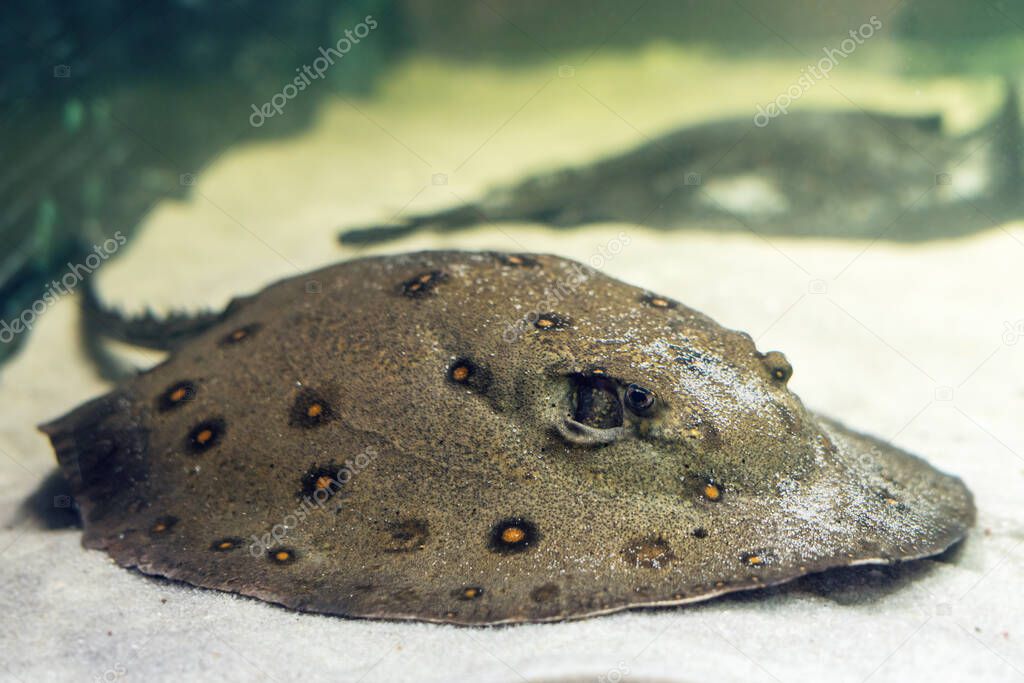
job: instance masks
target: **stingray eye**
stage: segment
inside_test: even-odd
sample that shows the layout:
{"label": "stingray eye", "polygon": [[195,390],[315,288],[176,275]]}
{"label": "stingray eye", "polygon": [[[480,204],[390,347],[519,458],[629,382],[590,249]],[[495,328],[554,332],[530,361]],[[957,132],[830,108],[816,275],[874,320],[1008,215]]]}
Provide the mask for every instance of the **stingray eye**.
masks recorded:
{"label": "stingray eye", "polygon": [[625,397],[626,404],[632,412],[639,415],[643,415],[649,412],[653,407],[655,403],[655,394],[650,390],[635,384],[631,384],[626,388]]}

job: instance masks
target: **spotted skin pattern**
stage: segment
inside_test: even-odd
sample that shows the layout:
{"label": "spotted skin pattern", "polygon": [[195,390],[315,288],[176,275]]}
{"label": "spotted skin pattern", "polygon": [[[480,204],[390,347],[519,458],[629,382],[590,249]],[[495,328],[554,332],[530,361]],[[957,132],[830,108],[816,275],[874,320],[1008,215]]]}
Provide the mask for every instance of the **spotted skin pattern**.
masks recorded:
{"label": "spotted skin pattern", "polygon": [[[684,604],[739,590],[776,584],[832,567],[893,562],[937,554],[962,538],[975,517],[971,495],[959,480],[898,449],[808,411],[786,385],[793,369],[780,352],[761,353],[745,333],[728,330],[685,305],[609,278],[583,265],[550,255],[427,252],[356,260],[278,283],[234,306],[223,322],[183,345],[163,364],[45,426],[83,513],[85,547],[104,549],[122,566],[200,586],[244,594],[302,610],[355,617],[417,620],[475,625],[572,619],[641,606]],[[311,277],[323,285],[315,296],[305,290]]]}

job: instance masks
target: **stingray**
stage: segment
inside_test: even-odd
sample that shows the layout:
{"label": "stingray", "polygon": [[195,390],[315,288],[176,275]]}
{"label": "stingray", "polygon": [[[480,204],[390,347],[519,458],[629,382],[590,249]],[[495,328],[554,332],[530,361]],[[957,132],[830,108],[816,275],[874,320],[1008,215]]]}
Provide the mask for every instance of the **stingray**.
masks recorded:
{"label": "stingray", "polygon": [[549,255],[425,252],[350,261],[274,284],[256,295],[237,300],[192,339],[177,338],[167,360],[43,427],[81,509],[84,546],[104,550],[120,565],[191,584],[251,596],[299,610],[347,616],[481,625],[574,619],[636,607],[682,605],[741,590],[770,586],[835,567],[892,563],[939,554],[964,537],[975,516],[972,496],[962,483],[907,452],[810,411],[787,387],[793,368],[780,351],[760,352],[748,334],[730,330],[675,300],[625,284],[573,261]]}
{"label": "stingray", "polygon": [[412,215],[395,223],[346,229],[339,238],[345,244],[367,244],[401,237],[419,230],[452,231],[491,222],[530,222],[562,228],[605,222],[632,223],[654,228],[755,232],[761,234],[878,239],[907,241],[967,234],[1024,215],[1019,104],[1015,89],[1009,85],[1002,109],[978,129],[962,135],[949,135],[939,115],[904,116],[868,111],[797,111],[772,119],[741,118],[710,121],[664,134],[635,148],[583,166],[559,168],[493,189],[474,201],[433,212]]}

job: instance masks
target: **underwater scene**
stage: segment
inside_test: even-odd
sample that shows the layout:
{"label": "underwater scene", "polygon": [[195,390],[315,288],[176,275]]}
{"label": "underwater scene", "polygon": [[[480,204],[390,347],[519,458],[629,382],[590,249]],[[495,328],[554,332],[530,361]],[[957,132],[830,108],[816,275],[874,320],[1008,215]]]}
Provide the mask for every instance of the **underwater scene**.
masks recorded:
{"label": "underwater scene", "polygon": [[466,1],[41,0],[0,6],[0,488],[0,680],[431,681],[682,683],[699,680],[1008,681],[1024,675],[1024,503],[1024,116],[1024,5],[1006,0]]}

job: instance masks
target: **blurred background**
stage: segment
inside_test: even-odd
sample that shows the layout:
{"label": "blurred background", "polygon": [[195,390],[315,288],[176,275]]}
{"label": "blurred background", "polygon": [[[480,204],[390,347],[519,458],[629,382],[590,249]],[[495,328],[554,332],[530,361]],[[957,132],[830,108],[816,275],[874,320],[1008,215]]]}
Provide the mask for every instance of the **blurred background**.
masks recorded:
{"label": "blurred background", "polygon": [[[820,679],[851,680],[1005,680],[1024,670],[1019,621],[1024,534],[1019,491],[1024,483],[1024,355],[1024,166],[1018,91],[1024,60],[1024,4],[1007,0],[565,0],[555,3],[520,0],[307,0],[280,4],[250,0],[41,1],[0,3],[0,554],[0,610],[25,617],[0,623],[13,644],[0,663],[21,680],[194,675],[242,681],[260,673],[271,679],[416,680],[588,680],[631,672],[634,680]],[[979,522],[960,557],[923,561],[910,580],[876,569],[839,582],[815,578],[765,596],[717,601],[692,609],[634,613],[565,625],[472,631],[323,619],[142,578],[79,546],[70,504],[44,484],[55,470],[52,450],[34,426],[108,390],[76,305],[86,290],[125,314],[185,314],[222,308],[231,298],[334,261],[421,249],[478,249],[558,253],[688,304],[730,327],[749,331],[761,350],[783,349],[795,368],[791,386],[808,406],[900,445],[964,479],[978,500]],[[158,363],[163,354],[107,343],[103,348],[139,368]]]}
{"label": "blurred background", "polygon": [[[430,223],[417,217],[470,204],[441,221],[481,229],[489,220],[575,227],[619,220],[645,227],[918,240],[980,231],[1018,214],[1020,137],[1011,99],[1021,57],[1024,6],[1000,0],[975,3],[928,0],[841,2],[567,2],[314,0],[283,5],[245,1],[157,0],[143,3],[104,1],[7,3],[0,10],[2,169],[0,176],[0,315],[9,325],[48,290],[47,285],[118,231],[134,244],[159,243],[159,253],[221,261],[200,277],[248,288],[267,276],[233,278],[224,271],[255,265],[239,256],[254,248],[272,261],[257,268],[270,276],[347,255],[333,236],[351,230],[349,245],[368,243],[365,227]],[[146,269],[160,283],[148,302],[190,308],[159,273],[164,263]],[[0,347],[4,359],[27,337],[16,323]]]}

